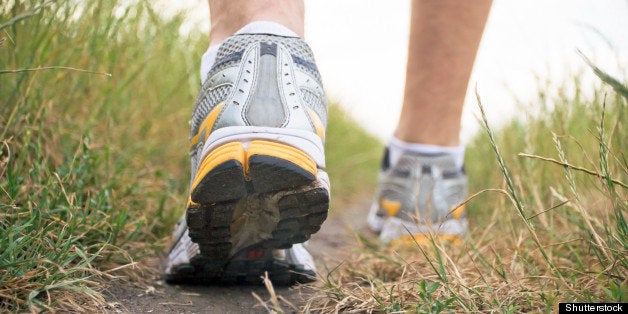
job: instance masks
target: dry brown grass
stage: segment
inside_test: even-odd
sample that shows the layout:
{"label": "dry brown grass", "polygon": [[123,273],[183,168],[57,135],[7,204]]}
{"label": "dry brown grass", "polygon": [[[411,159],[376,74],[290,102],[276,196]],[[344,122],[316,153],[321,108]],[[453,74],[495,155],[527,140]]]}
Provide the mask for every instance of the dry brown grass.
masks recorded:
{"label": "dry brown grass", "polygon": [[[398,312],[436,313],[443,312],[557,312],[558,302],[625,302],[628,297],[628,229],[625,222],[628,209],[626,133],[622,127],[625,122],[626,94],[587,101],[580,99],[557,99],[568,108],[544,112],[546,116],[523,125],[514,123],[496,134],[486,126],[491,139],[482,138],[469,147],[468,171],[473,187],[482,187],[468,201],[471,228],[463,244],[458,246],[448,243],[415,244],[402,247],[380,247],[375,236],[359,235],[356,249],[343,255],[336,268],[322,275],[322,282],[311,288],[313,294],[303,311],[347,313]],[[498,156],[499,163],[485,161],[489,153]],[[553,127],[560,129],[562,135],[555,135]],[[606,88],[598,93],[612,93]],[[526,151],[538,152],[521,154]]]}

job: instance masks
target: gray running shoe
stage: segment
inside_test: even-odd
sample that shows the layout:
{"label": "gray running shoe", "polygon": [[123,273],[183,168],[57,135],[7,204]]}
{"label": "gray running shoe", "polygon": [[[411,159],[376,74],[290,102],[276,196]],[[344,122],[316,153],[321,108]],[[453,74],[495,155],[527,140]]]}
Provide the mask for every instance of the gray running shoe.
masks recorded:
{"label": "gray running shoe", "polygon": [[368,216],[368,223],[371,229],[380,233],[380,238],[383,243],[400,242],[414,242],[413,237],[420,243],[426,243],[431,238],[461,243],[461,235],[466,232],[467,224],[462,203],[467,194],[467,179],[464,169],[457,167],[454,158],[450,155],[423,155],[405,152],[394,166],[390,166],[388,149],[386,149],[379,178],[379,184],[374,201]]}
{"label": "gray running shoe", "polygon": [[[179,235],[170,254],[167,275],[170,281],[192,281],[200,277],[209,282],[257,283],[266,270],[280,278],[283,271],[301,270],[299,264],[276,268],[275,258],[280,255],[291,256],[291,250],[281,253],[275,249],[290,249],[293,244],[304,242],[318,230],[327,216],[329,204],[329,180],[325,171],[324,142],[327,111],[326,100],[319,74],[309,47],[300,38],[255,34],[240,34],[228,38],[219,48],[216,61],[201,89],[191,122],[190,152],[191,156],[191,181],[186,213],[187,231]],[[187,251],[187,257],[178,256],[182,251]],[[307,276],[313,274],[306,269]]]}

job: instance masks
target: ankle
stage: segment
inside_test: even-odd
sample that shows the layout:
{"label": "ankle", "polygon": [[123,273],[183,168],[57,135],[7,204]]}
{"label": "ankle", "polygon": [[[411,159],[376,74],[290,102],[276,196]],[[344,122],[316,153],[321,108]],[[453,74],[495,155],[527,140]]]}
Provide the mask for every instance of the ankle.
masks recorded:
{"label": "ankle", "polygon": [[403,153],[409,152],[422,155],[450,155],[455,160],[456,168],[462,168],[464,163],[465,145],[449,146],[444,146],[428,144],[405,142],[393,136],[389,139],[388,144],[390,163],[391,167],[395,165]]}

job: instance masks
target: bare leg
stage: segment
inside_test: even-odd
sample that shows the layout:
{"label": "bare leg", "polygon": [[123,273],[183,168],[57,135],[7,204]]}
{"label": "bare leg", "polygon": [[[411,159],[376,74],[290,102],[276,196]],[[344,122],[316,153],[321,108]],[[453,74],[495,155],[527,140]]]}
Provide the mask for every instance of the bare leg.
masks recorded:
{"label": "bare leg", "polygon": [[459,135],[462,109],[469,79],[477,50],[491,5],[491,0],[471,1],[447,0],[417,0],[412,2],[411,26],[404,101],[399,122],[394,135],[401,141],[444,146],[455,146],[460,145]]}
{"label": "bare leg", "polygon": [[250,23],[256,21],[269,21],[279,23],[293,31],[303,38],[304,31],[304,5],[303,0],[209,0],[210,14],[211,21],[210,40],[214,43],[219,43],[236,32],[241,28]]}

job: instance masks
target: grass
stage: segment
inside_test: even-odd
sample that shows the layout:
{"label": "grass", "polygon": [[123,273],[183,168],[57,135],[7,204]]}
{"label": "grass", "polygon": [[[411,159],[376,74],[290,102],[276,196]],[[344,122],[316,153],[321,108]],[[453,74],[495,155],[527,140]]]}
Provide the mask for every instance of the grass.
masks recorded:
{"label": "grass", "polygon": [[[141,280],[157,270],[146,267],[146,260],[166,248],[171,227],[182,212],[188,182],[187,125],[198,84],[198,62],[207,44],[203,34],[180,35],[182,15],[163,20],[144,0],[126,9],[115,1],[3,1],[0,5],[0,311],[106,311],[107,306],[102,294],[108,283]],[[461,246],[432,242],[430,246],[382,247],[371,236],[358,234],[359,242],[350,257],[314,285],[309,303],[300,310],[358,312],[370,311],[435,313],[452,311],[555,312],[558,302],[627,302],[628,228],[626,224],[628,169],[626,158],[626,84],[595,68],[604,86],[585,86],[577,80],[541,89],[538,101],[528,105],[543,109],[537,116],[514,122],[495,131],[484,121],[486,131],[469,145],[467,159],[471,196],[467,205],[471,226],[467,240]],[[367,135],[335,106],[331,106],[327,135],[328,168],[332,181],[332,211],[373,190],[382,143]],[[266,309],[276,312],[284,300],[274,294]],[[595,91],[593,99],[585,98],[583,91]],[[575,93],[559,86],[576,86]]]}
{"label": "grass", "polygon": [[112,1],[3,1],[0,5],[0,82],[0,254],[0,311],[101,309],[105,303],[101,294],[105,282],[138,278],[147,270],[141,261],[163,249],[165,240],[181,210],[188,177],[186,156],[187,120],[197,84],[196,63],[203,49],[200,38],[182,38],[178,33],[181,17],[166,21],[159,18],[145,0],[126,10]]}
{"label": "grass", "polygon": [[327,168],[332,185],[332,203],[330,207],[333,215],[333,210],[339,210],[357,200],[366,197],[370,198],[374,190],[377,178],[377,172],[384,147],[380,141],[368,133],[342,111],[338,105],[332,104],[329,108],[329,120],[327,130],[327,137],[325,145]]}
{"label": "grass", "polygon": [[[187,154],[188,122],[199,85],[198,69],[201,55],[207,46],[206,35],[194,33],[184,36],[178,32],[184,17],[161,18],[148,2],[141,0],[127,8],[114,1],[59,1],[1,1],[0,6],[0,311],[106,311],[106,303],[102,293],[109,282],[141,280],[160,270],[147,268],[146,260],[167,248],[172,227],[182,213],[189,176],[189,162]],[[381,145],[345,117],[335,105],[330,108],[328,147],[339,153],[328,157],[328,166],[332,171],[333,197],[335,205],[373,187]],[[353,152],[355,169],[350,170],[345,152]]]}
{"label": "grass", "polygon": [[[557,312],[558,302],[626,302],[628,298],[628,227],[626,223],[628,184],[626,109],[628,97],[625,84],[592,67],[605,86],[585,86],[575,79],[575,94],[560,86],[551,86],[539,92],[539,100],[529,105],[543,108],[539,114],[526,120],[516,120],[495,132],[487,122],[479,96],[478,102],[482,111],[481,123],[486,131],[474,139],[467,149],[467,170],[470,180],[471,197],[467,201],[471,229],[463,245],[433,242],[427,246],[382,247],[369,236],[358,234],[360,246],[322,281],[306,308],[311,311],[440,313],[445,312]],[[594,91],[592,100],[582,97],[584,89]],[[556,97],[546,98],[550,90],[557,90]]]}

